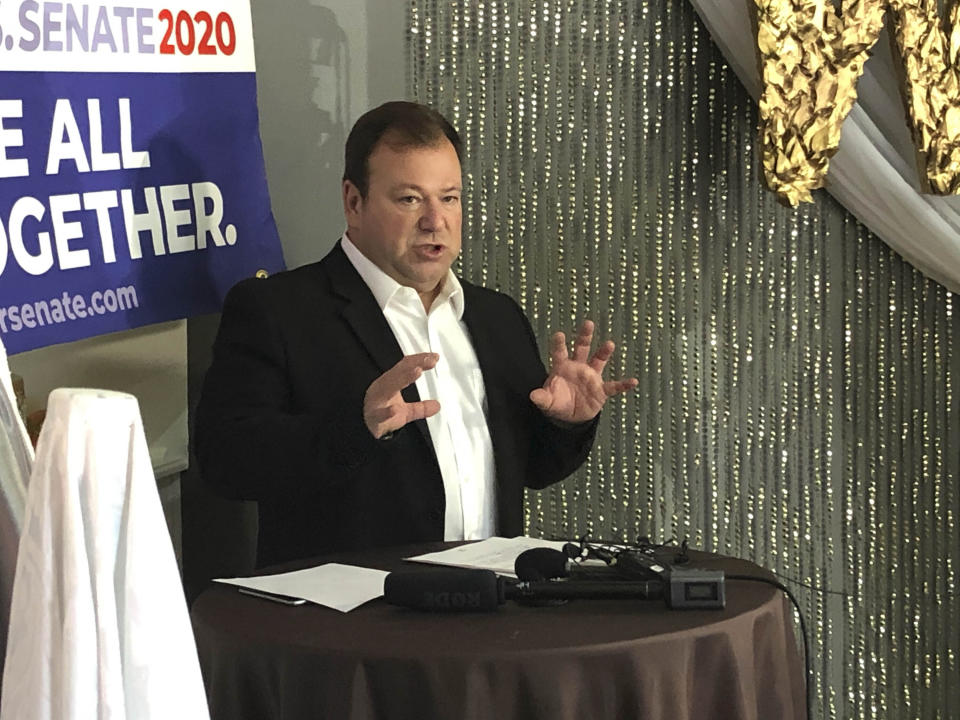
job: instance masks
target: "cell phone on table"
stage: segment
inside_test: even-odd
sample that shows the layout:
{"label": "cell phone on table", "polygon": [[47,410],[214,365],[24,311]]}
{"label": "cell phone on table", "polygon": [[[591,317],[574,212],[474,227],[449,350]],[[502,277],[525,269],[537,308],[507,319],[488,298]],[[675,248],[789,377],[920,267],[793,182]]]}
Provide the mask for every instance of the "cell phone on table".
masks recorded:
{"label": "cell phone on table", "polygon": [[269,600],[283,604],[296,606],[307,603],[304,599],[272,592],[244,587],[237,587],[240,593],[263,599]]}

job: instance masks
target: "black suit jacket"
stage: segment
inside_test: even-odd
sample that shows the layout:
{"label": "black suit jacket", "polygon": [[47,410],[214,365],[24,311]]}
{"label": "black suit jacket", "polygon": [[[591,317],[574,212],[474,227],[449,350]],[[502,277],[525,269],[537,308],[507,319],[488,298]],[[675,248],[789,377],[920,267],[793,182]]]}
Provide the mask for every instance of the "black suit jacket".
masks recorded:
{"label": "black suit jacket", "polygon": [[[259,501],[258,566],[338,550],[443,540],[445,500],[441,475],[425,420],[410,423],[387,440],[375,440],[362,420],[363,396],[371,383],[402,358],[402,352],[374,297],[338,244],[322,261],[270,277],[243,281],[227,293],[211,366],[204,383],[195,430],[197,456],[204,479],[229,497]],[[517,304],[505,295],[463,282],[465,321],[479,362],[487,392],[488,421],[495,457],[498,534],[515,535],[523,531],[523,486],[542,488],[567,476],[584,461],[592,443],[597,421],[565,430],[548,421],[529,400],[529,392],[543,383],[546,375],[530,325]],[[419,400],[414,384],[403,392],[408,401]]]}

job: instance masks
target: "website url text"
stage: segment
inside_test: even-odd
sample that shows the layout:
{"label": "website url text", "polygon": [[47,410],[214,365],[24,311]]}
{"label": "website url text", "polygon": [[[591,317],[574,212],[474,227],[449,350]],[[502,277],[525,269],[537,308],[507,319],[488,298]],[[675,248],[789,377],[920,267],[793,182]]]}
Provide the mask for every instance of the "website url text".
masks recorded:
{"label": "website url text", "polygon": [[126,286],[119,288],[93,292],[89,297],[89,301],[85,296],[64,291],[61,297],[4,307],[0,307],[0,332],[18,332],[22,330],[73,321],[99,315],[115,313],[137,308],[138,302],[135,286]]}

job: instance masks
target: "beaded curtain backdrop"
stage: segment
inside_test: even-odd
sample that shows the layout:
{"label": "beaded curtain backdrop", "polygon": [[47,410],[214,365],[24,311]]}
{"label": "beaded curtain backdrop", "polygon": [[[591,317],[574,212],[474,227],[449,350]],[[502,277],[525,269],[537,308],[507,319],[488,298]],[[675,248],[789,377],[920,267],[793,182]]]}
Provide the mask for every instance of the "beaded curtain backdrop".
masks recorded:
{"label": "beaded curtain backdrop", "polygon": [[541,341],[589,316],[620,345],[608,371],[640,378],[639,390],[608,404],[591,459],[575,477],[547,491],[528,495],[527,524],[532,535],[634,539],[688,538],[693,546],[749,558],[778,572],[800,598],[812,633],[816,689],[814,718],[960,718],[960,602],[956,585],[960,550],[960,403],[957,398],[960,320],[956,298],[905,263],[822,191],[813,192],[814,203],[786,209],[765,187],[757,139],[757,110],[688,4],[674,0],[479,0],[468,3],[410,0],[407,31],[410,97],[435,105],[450,117],[465,138],[464,248],[459,270],[466,278],[508,292],[524,306]]}

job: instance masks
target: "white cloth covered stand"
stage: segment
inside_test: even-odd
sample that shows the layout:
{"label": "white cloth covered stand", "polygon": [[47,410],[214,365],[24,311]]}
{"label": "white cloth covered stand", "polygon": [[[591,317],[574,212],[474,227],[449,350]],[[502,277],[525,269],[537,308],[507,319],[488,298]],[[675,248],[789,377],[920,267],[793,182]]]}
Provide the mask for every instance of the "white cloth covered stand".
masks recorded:
{"label": "white cloth covered stand", "polygon": [[26,429],[18,411],[5,349],[0,340],[0,673],[2,673],[19,539],[24,515],[27,483],[34,463],[34,452]]}
{"label": "white cloth covered stand", "polygon": [[16,570],[0,710],[1,720],[205,720],[209,718],[192,631],[172,546],[160,504],[136,399],[130,395],[96,390],[60,389],[51,392],[27,496],[26,511]]}

